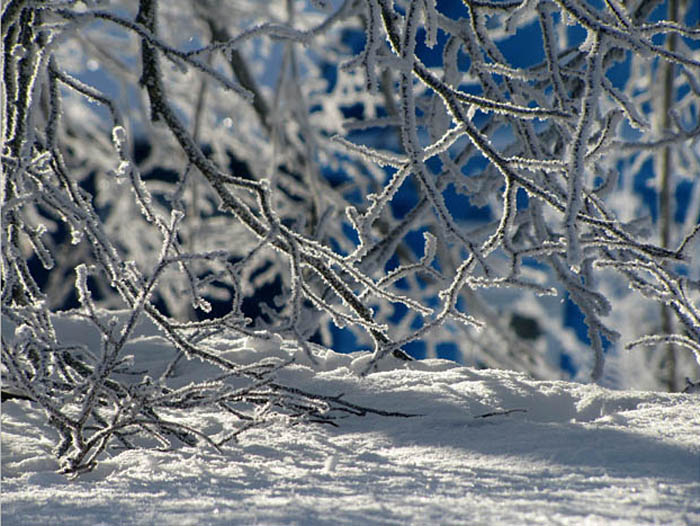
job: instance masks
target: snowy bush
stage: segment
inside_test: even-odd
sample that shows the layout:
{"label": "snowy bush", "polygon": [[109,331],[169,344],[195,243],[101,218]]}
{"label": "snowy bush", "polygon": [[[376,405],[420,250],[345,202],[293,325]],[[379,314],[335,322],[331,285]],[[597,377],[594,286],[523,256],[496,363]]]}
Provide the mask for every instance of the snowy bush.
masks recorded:
{"label": "snowy bush", "polygon": [[[382,360],[443,356],[441,348],[457,348],[464,363],[523,370],[538,378],[562,377],[561,361],[570,360],[579,377],[626,386],[616,375],[641,375],[638,386],[679,390],[684,376],[696,377],[700,360],[700,268],[697,263],[700,204],[700,53],[697,2],[676,0],[546,0],[449,2],[370,0],[278,2],[236,1],[5,1],[2,15],[3,57],[2,309],[13,330],[3,332],[3,390],[41,403],[61,438],[57,451],[69,471],[87,470],[109,442],[133,446],[132,436],[221,445],[248,427],[278,417],[333,422],[333,411],[365,412],[338,398],[301,392],[276,381],[276,372],[288,362],[278,359],[236,364],[211,342],[246,337],[272,342],[293,341],[313,363],[313,342],[373,350],[363,373],[374,371]],[[129,362],[125,350],[145,318],[181,353],[154,379]],[[216,406],[236,421],[228,437],[216,443],[203,432],[177,423],[177,411]],[[102,337],[95,349],[62,340],[54,330],[53,314],[68,307],[90,320]],[[179,360],[208,361],[213,374],[176,388],[167,382]],[[560,301],[568,297],[586,324],[585,345],[562,323]],[[612,373],[603,368],[606,353],[616,361]]]}

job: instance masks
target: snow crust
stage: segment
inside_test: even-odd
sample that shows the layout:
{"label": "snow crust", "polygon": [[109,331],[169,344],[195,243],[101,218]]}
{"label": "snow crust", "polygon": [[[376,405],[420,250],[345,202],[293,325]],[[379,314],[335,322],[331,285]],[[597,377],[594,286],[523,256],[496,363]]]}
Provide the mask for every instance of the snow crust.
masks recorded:
{"label": "snow crust", "polygon": [[[222,455],[210,449],[184,447],[174,450],[114,450],[94,470],[71,481],[58,472],[44,415],[29,401],[13,400],[2,403],[2,524],[6,526],[36,524],[84,525],[229,525],[233,524],[298,525],[354,524],[385,525],[423,524],[700,525],[700,399],[699,395],[620,391],[560,381],[535,381],[520,373],[498,370],[476,370],[443,360],[385,361],[383,370],[361,377],[370,353],[341,354],[314,346],[315,364],[291,342],[253,337],[232,341],[220,340],[221,351],[242,364],[271,356],[296,362],[279,372],[279,381],[320,394],[344,394],[347,401],[371,407],[420,415],[412,418],[371,416],[345,418],[337,428],[312,424],[289,427],[280,422],[247,432]],[[128,349],[138,369],[145,368],[155,377],[175,350],[148,325],[141,325]],[[96,346],[96,335],[85,321],[70,315],[54,320],[59,335]],[[214,433],[221,416],[193,411],[187,423]],[[207,364],[188,360],[178,372],[185,382],[207,374]],[[11,338],[15,327],[5,322],[2,335]]]}

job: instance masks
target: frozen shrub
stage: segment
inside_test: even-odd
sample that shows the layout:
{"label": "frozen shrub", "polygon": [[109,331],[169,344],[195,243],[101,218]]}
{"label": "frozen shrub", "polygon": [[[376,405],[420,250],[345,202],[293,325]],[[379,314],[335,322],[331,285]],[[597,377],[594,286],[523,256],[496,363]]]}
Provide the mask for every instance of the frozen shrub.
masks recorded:
{"label": "frozen shrub", "polygon": [[[251,336],[294,340],[312,362],[311,340],[330,346],[341,335],[374,352],[366,373],[389,355],[405,360],[420,345],[428,357],[450,344],[478,365],[520,369],[542,378],[560,378],[564,348],[592,380],[605,381],[605,351],[620,356],[617,344],[658,348],[649,358],[634,350],[651,386],[678,389],[700,347],[697,240],[700,205],[700,72],[698,16],[692,2],[551,0],[445,2],[372,0],[324,2],[191,1],[14,1],[3,6],[2,313],[18,330],[2,339],[4,387],[42,404],[63,439],[58,451],[72,471],[86,469],[111,439],[127,444],[134,427],[163,441],[166,431],[187,443],[208,437],[161,416],[161,410],[222,404],[242,422],[234,434],[271,411],[321,420],[338,399],[323,399],[274,382],[276,364],[239,365],[207,346],[210,338]],[[220,373],[206,381],[178,390],[143,376],[129,383],[114,376],[130,366],[122,351],[144,316],[185,356],[208,360]],[[101,349],[75,349],[55,336],[51,313],[74,307],[102,333]],[[542,295],[570,299],[585,323],[589,351],[584,355]],[[130,314],[111,322],[104,309],[127,309]],[[265,407],[261,414],[239,411],[238,402]]]}

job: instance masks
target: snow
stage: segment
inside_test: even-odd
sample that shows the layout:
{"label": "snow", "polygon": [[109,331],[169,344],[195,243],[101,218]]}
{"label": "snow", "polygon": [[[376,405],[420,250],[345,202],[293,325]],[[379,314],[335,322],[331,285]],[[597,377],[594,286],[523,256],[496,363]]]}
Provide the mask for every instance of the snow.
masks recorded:
{"label": "snow", "polygon": [[[281,420],[267,427],[253,429],[219,453],[204,446],[167,450],[109,450],[95,470],[72,479],[58,473],[58,462],[51,456],[53,431],[45,423],[45,415],[29,400],[9,400],[2,404],[2,526],[38,524],[83,525],[294,525],[515,524],[700,525],[700,396],[693,394],[618,391],[562,381],[535,381],[520,373],[500,370],[477,370],[443,360],[426,360],[408,363],[389,358],[382,370],[361,377],[369,353],[346,355],[314,347],[316,365],[290,341],[249,337],[241,340],[219,342],[228,357],[246,363],[271,355],[296,361],[278,373],[279,381],[316,393],[343,394],[345,400],[370,407],[420,415],[410,418],[373,415],[348,417],[335,426],[307,424],[288,427]],[[155,378],[172,349],[163,338],[142,323],[125,353],[134,355],[134,369],[148,367]],[[96,334],[83,319],[65,315],[53,319],[59,336],[96,346]],[[199,411],[184,416],[186,423],[215,434],[222,416]],[[185,383],[207,374],[207,366],[197,360],[180,363],[177,372]],[[5,321],[2,335],[10,339],[15,328]]]}

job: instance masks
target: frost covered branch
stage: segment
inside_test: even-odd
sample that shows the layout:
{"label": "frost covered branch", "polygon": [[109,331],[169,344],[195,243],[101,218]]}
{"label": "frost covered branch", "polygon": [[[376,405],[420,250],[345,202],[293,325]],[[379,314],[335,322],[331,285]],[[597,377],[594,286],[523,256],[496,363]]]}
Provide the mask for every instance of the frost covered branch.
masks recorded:
{"label": "frost covered branch", "polygon": [[[89,469],[114,441],[127,448],[143,439],[164,447],[172,440],[221,446],[248,429],[276,418],[332,423],[328,411],[362,414],[369,411],[337,398],[299,392],[275,379],[286,360],[238,363],[211,343],[222,338],[294,342],[310,365],[315,362],[313,343],[371,349],[365,375],[390,358],[440,357],[446,344],[477,365],[521,369],[543,379],[563,376],[559,363],[574,361],[577,377],[606,382],[606,357],[621,361],[619,342],[662,347],[671,343],[695,349],[700,341],[700,277],[697,263],[700,174],[700,33],[690,5],[674,1],[667,20],[649,7],[660,2],[594,4],[586,0],[466,1],[450,10],[433,1],[345,0],[326,13],[298,1],[267,5],[251,1],[30,2],[14,0],[3,6],[2,309],[14,333],[3,333],[3,381],[9,392],[41,403],[62,439],[57,451],[71,472]],[[134,369],[125,354],[146,319],[177,351],[156,379]],[[217,439],[178,424],[177,412],[192,407],[221,409],[237,423]],[[56,313],[71,308],[90,321],[99,335],[93,347],[64,341],[53,326]],[[658,351],[645,362],[653,387],[676,385],[696,364],[679,354],[673,382],[660,382]],[[212,375],[189,386],[171,385],[182,365],[196,358],[212,366]],[[583,333],[575,343],[558,309],[561,298],[581,317]],[[638,304],[663,305],[668,318],[660,328]],[[527,56],[513,52],[512,41],[532,34]]]}

